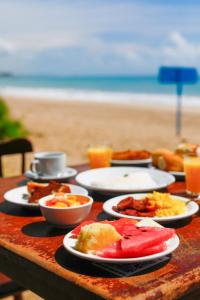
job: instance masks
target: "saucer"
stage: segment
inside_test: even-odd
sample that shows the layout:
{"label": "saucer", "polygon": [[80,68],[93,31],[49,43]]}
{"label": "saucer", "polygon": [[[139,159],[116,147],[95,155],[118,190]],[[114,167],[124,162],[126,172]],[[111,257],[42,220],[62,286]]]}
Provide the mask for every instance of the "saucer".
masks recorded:
{"label": "saucer", "polygon": [[73,168],[67,167],[66,167],[64,171],[56,176],[57,175],[40,175],[37,173],[33,172],[30,170],[26,171],[24,175],[28,178],[32,180],[34,180],[42,182],[46,182],[51,180],[62,181],[69,179],[73,177],[77,174],[77,170]]}

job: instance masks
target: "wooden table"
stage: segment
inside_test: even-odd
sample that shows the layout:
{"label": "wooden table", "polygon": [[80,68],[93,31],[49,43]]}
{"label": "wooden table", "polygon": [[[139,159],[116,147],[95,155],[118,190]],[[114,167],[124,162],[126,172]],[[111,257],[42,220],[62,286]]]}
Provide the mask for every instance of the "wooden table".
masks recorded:
{"label": "wooden table", "polygon": [[[174,223],[169,226],[175,227],[181,241],[180,245],[176,251],[172,254],[170,261],[163,265],[147,271],[142,274],[134,276],[121,278],[113,277],[104,271],[94,266],[89,261],[84,261],[71,255],[65,251],[62,245],[63,236],[67,233],[67,229],[58,229],[46,223],[39,212],[22,209],[4,201],[3,194],[8,190],[25,183],[25,177],[17,177],[13,178],[0,179],[0,223],[0,270],[15,280],[28,289],[33,291],[45,299],[73,299],[77,300],[88,299],[114,299],[118,300],[127,299],[132,299],[137,300],[144,299],[148,300],[163,299],[200,299],[200,219],[198,214],[192,218]],[[102,219],[106,216],[102,213],[102,201],[105,200],[102,196],[94,195],[95,202],[89,218],[96,219]],[[184,193],[185,187],[184,183],[179,182],[170,186],[169,190],[179,195]],[[83,170],[86,166],[81,166],[78,170]]]}

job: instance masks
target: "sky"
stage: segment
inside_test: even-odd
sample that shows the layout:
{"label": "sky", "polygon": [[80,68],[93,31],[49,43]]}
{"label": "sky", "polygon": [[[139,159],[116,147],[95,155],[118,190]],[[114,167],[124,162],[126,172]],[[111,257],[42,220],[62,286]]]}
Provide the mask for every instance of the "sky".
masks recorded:
{"label": "sky", "polygon": [[173,65],[194,66],[200,69],[200,1],[196,0],[166,0],[71,0],[0,0],[0,71],[10,71],[16,74],[74,75],[141,75],[156,74],[160,65]]}

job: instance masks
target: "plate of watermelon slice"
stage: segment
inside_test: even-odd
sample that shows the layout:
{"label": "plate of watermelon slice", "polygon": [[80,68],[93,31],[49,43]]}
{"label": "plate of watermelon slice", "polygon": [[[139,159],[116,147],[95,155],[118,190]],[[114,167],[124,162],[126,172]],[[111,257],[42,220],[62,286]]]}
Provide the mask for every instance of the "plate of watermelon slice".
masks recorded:
{"label": "plate of watermelon slice", "polygon": [[[150,261],[167,255],[173,252],[179,245],[179,239],[174,229],[164,227],[150,219],[146,219],[139,222],[135,220],[124,218],[118,220],[110,221],[105,220],[101,222],[87,221],[84,222],[78,226],[64,237],[63,244],[66,250],[77,257],[91,261],[109,263],[129,263]],[[119,240],[98,250],[95,254],[79,252],[76,248],[76,246],[82,227],[93,223],[111,224],[121,236]]]}

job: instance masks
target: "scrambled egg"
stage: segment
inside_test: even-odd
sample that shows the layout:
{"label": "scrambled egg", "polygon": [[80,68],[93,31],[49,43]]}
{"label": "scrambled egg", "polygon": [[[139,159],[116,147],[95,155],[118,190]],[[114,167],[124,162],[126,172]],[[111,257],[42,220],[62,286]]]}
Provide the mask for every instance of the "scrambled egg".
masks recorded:
{"label": "scrambled egg", "polygon": [[149,201],[148,205],[149,209],[155,210],[155,213],[157,217],[162,217],[173,216],[185,213],[186,211],[186,204],[183,202],[177,199],[172,196],[169,195],[171,194],[165,193],[153,192],[153,194],[149,194],[148,197]]}

